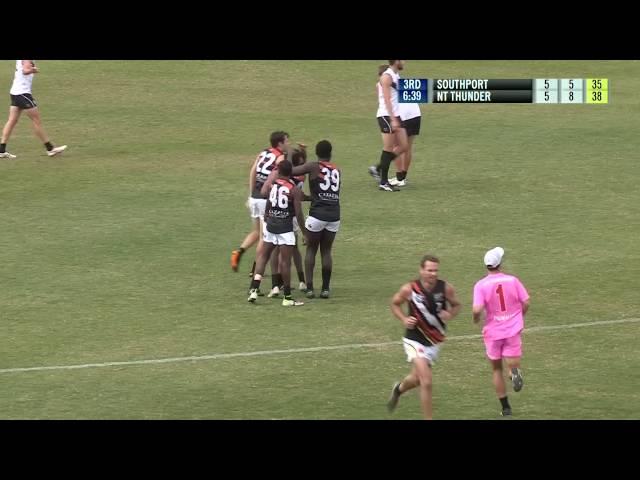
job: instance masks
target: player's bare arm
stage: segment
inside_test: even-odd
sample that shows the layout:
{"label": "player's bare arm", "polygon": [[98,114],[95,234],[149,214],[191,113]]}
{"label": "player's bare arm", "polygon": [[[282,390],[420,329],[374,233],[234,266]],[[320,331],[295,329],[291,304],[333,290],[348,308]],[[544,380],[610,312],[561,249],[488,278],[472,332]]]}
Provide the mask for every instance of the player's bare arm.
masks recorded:
{"label": "player's bare arm", "polygon": [[304,238],[306,238],[308,232],[306,231],[304,216],[302,210],[302,204],[303,194],[300,189],[294,186],[292,193],[294,204],[295,215],[301,232]]}
{"label": "player's bare arm", "polygon": [[254,162],[251,169],[250,168],[249,187],[249,197],[251,197],[252,193],[253,192],[255,188],[256,178],[256,172],[259,155]]}
{"label": "player's bare arm", "polygon": [[401,307],[404,303],[408,302],[411,297],[411,284],[407,283],[401,287],[401,289],[393,296],[391,304],[391,311],[407,328],[411,329],[415,327],[417,320],[415,317],[405,315]]}
{"label": "player's bare arm", "polygon": [[455,289],[452,285],[447,282],[445,288],[445,297],[451,308],[449,310],[440,312],[439,317],[444,321],[449,321],[454,318],[458,315],[462,307],[462,305],[458,299],[456,293]]}
{"label": "player's bare arm", "polygon": [[318,171],[318,164],[315,162],[308,162],[298,166],[294,166],[292,170],[292,175],[295,176],[310,174]]}
{"label": "player's bare arm", "polygon": [[261,193],[262,197],[267,198],[271,189],[272,185],[276,178],[278,174],[277,170],[275,169],[270,172],[270,173],[266,180],[261,189]]}
{"label": "player's bare arm", "polygon": [[38,69],[35,65],[35,62],[32,60],[23,60],[22,63],[22,70],[24,75],[30,75],[28,74],[38,73]]}
{"label": "player's bare arm", "polygon": [[522,312],[523,316],[526,315],[526,314],[528,310],[530,305],[529,303],[529,299],[528,299],[522,303]]}
{"label": "player's bare arm", "polygon": [[479,322],[482,320],[482,313],[484,310],[484,306],[473,306],[472,310],[473,322],[477,324]]}
{"label": "player's bare arm", "polygon": [[380,81],[382,86],[383,92],[383,96],[386,108],[391,120],[392,129],[399,128],[400,125],[393,113],[391,97],[391,92],[392,78],[387,74],[383,74]]}

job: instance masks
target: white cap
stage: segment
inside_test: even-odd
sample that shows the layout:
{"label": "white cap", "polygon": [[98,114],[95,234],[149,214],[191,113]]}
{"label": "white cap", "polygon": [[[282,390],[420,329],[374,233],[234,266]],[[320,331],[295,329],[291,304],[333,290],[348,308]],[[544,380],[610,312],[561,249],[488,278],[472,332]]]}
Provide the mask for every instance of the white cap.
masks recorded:
{"label": "white cap", "polygon": [[488,251],[487,251],[484,257],[484,264],[489,267],[494,268],[500,265],[502,261],[504,254],[504,249],[500,247],[496,247]]}

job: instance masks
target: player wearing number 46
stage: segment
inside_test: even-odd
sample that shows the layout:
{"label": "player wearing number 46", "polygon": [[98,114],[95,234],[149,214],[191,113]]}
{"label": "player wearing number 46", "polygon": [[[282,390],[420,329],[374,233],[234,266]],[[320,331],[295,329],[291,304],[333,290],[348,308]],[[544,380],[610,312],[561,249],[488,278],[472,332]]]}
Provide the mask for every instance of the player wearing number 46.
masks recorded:
{"label": "player wearing number 46", "polygon": [[484,263],[488,271],[487,275],[475,284],[473,292],[473,320],[475,324],[482,320],[482,312],[485,311],[486,317],[482,331],[487,354],[493,370],[493,383],[502,408],[502,416],[511,416],[511,407],[508,400],[503,375],[503,358],[509,368],[514,391],[519,392],[523,386],[523,380],[520,365],[522,354],[522,346],[521,333],[524,327],[524,317],[529,307],[529,294],[519,279],[515,276],[504,273],[501,269],[505,250],[499,246],[487,251],[484,257]]}
{"label": "player wearing number 46", "polygon": [[304,304],[291,298],[290,277],[291,255],[296,243],[293,224],[293,217],[297,218],[301,233],[306,236],[307,232],[304,226],[304,219],[301,206],[302,194],[292,181],[292,165],[290,161],[284,160],[278,164],[278,169],[272,171],[262,187],[261,192],[263,196],[267,198],[267,203],[264,221],[263,246],[258,252],[254,276],[250,289],[248,301],[252,303],[257,300],[259,287],[268,261],[275,248],[279,247],[279,271],[284,287],[284,293],[283,306],[299,306]]}
{"label": "player wearing number 46", "polygon": [[319,248],[322,260],[322,285],[320,297],[326,299],[330,296],[330,283],[332,272],[332,246],[340,226],[340,204],[341,172],[337,165],[332,162],[332,144],[326,140],[321,140],[315,147],[317,162],[310,162],[293,168],[293,176],[308,174],[311,197],[310,211],[305,224],[307,231],[307,247],[305,259],[305,275],[307,282],[307,290],[306,295],[309,299],[315,297],[313,286],[313,274],[317,252]]}

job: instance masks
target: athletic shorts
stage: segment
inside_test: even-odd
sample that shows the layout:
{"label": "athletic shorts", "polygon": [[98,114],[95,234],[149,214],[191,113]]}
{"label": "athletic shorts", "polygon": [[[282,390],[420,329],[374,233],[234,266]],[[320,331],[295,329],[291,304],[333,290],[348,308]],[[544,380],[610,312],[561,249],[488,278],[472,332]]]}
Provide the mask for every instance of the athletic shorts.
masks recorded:
{"label": "athletic shorts", "polygon": [[[389,116],[383,116],[381,117],[377,117],[378,124],[382,133],[387,133],[385,134],[391,133],[391,121]],[[400,117],[396,117],[400,122],[401,126],[403,126],[403,123]]]}
{"label": "athletic shorts", "polygon": [[426,346],[418,342],[403,337],[403,344],[405,352],[407,355],[407,362],[412,362],[416,358],[425,358],[430,365],[436,362],[440,349],[440,345],[436,345]]}
{"label": "athletic shorts", "polygon": [[250,197],[249,201],[249,205],[250,215],[252,219],[259,218],[263,218],[265,213],[266,207],[266,199],[258,199]]}
{"label": "athletic shorts", "polygon": [[407,136],[415,136],[419,135],[420,131],[421,121],[421,116],[402,121],[402,123],[407,132]]}
{"label": "athletic shorts", "polygon": [[323,221],[311,216],[308,216],[305,222],[305,225],[308,230],[315,233],[320,232],[325,229],[336,234],[339,230],[340,226],[340,220],[332,222]]}
{"label": "athletic shorts", "polygon": [[11,105],[19,108],[25,110],[37,107],[37,103],[31,94],[25,93],[26,94],[14,95],[10,95],[11,99]]}
{"label": "athletic shorts", "polygon": [[505,357],[522,357],[522,346],[521,335],[519,332],[518,334],[508,338],[495,340],[484,339],[487,357],[491,360],[499,360]]}
{"label": "athletic shorts", "polygon": [[276,245],[287,245],[294,246],[296,243],[296,238],[294,232],[292,231],[279,234],[272,233],[267,230],[267,228],[264,228],[263,235],[263,241],[269,243]]}

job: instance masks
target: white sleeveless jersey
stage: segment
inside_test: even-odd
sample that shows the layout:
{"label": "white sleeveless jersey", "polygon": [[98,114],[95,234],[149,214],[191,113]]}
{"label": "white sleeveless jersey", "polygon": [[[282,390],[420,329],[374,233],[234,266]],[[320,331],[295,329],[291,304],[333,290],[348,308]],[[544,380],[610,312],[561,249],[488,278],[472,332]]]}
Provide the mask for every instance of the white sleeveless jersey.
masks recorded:
{"label": "white sleeveless jersey", "polygon": [[383,89],[380,80],[377,84],[379,105],[376,117],[390,116],[399,117],[398,108],[398,86],[400,78],[399,74],[395,72],[390,68],[389,68],[382,74],[391,76],[392,81],[391,90],[391,102],[393,111],[393,115],[390,115],[386,107],[383,94]]}
{"label": "white sleeveless jersey", "polygon": [[17,95],[29,93],[31,95],[32,91],[33,74],[25,75],[23,74],[22,65],[22,60],[16,60],[16,69],[12,86],[10,92],[11,95]]}
{"label": "white sleeveless jersey", "polygon": [[420,109],[419,104],[415,103],[399,103],[399,115],[402,121],[407,120],[421,116],[421,112]]}

